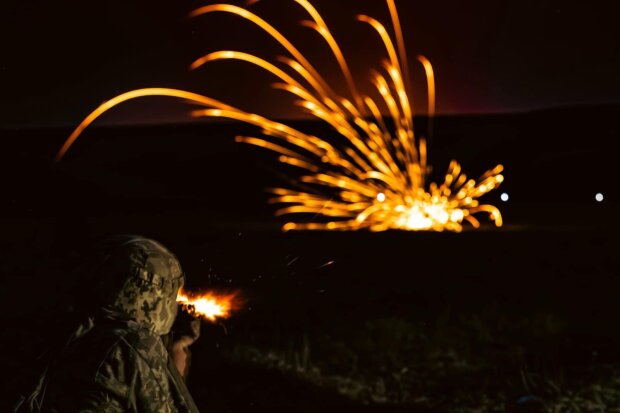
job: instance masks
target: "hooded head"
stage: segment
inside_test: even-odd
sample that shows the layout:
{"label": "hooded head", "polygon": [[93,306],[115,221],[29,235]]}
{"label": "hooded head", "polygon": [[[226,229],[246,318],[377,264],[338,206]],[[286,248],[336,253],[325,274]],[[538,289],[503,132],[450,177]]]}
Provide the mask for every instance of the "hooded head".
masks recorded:
{"label": "hooded head", "polygon": [[112,317],[134,323],[159,335],[167,334],[172,326],[177,314],[178,306],[176,301],[178,290],[183,286],[184,276],[179,262],[175,255],[158,242],[139,236],[118,236],[107,240],[99,245],[96,252],[98,263],[94,271],[95,281],[95,291],[100,301],[103,312]]}

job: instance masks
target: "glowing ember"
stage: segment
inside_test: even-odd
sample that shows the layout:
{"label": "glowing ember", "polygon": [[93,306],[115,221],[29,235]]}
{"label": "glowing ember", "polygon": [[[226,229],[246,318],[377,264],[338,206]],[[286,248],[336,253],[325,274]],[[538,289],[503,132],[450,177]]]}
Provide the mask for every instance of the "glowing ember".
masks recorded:
{"label": "glowing ember", "polygon": [[[299,107],[332,127],[341,137],[329,139],[306,134],[291,127],[227,105],[211,98],[180,90],[157,88],[135,90],[118,96],[100,106],[85,119],[63,145],[57,156],[59,161],[85,128],[101,114],[124,101],[143,96],[169,96],[183,99],[204,108],[193,111],[193,116],[229,118],[258,126],[262,129],[262,137],[237,136],[236,140],[268,149],[279,154],[279,162],[301,169],[306,174],[299,179],[304,186],[303,190],[279,188],[272,189],[272,202],[282,206],[275,215],[308,216],[306,220],[318,218],[321,222],[290,222],[283,225],[283,230],[351,230],[365,228],[375,231],[394,229],[412,230],[461,231],[463,220],[478,228],[479,223],[473,214],[485,212],[497,226],[503,225],[500,211],[492,205],[480,205],[477,199],[500,185],[503,180],[501,164],[490,170],[477,180],[467,178],[456,161],[452,161],[441,185],[426,182],[431,168],[427,163],[426,138],[415,136],[413,123],[414,115],[404,41],[394,0],[387,1],[396,37],[396,46],[385,27],[373,18],[359,14],[358,20],[371,26],[378,34],[387,53],[380,70],[371,71],[371,81],[375,89],[374,98],[359,92],[341,50],[321,16],[308,0],[293,0],[307,12],[311,19],[302,21],[302,25],[313,29],[328,45],[339,65],[349,90],[349,98],[338,95],[304,56],[288,39],[267,22],[249,10],[228,4],[214,4],[197,9],[190,15],[197,16],[215,12],[229,13],[250,21],[266,32],[286,50],[290,56],[277,58],[278,64],[271,63],[257,56],[237,51],[219,51],[207,54],[191,64],[191,69],[196,69],[209,62],[231,59],[253,64],[269,72],[279,80],[274,87],[296,96]],[[430,61],[423,56],[418,56],[427,78],[429,124],[427,133],[431,133],[435,104],[435,76]],[[383,113],[388,114],[394,126],[386,126]]]}
{"label": "glowing ember", "polygon": [[183,308],[186,311],[195,317],[200,317],[210,321],[216,321],[217,319],[228,318],[233,310],[237,309],[239,305],[239,300],[236,294],[231,294],[225,295],[209,292],[202,294],[193,294],[180,290],[177,297],[177,301]]}

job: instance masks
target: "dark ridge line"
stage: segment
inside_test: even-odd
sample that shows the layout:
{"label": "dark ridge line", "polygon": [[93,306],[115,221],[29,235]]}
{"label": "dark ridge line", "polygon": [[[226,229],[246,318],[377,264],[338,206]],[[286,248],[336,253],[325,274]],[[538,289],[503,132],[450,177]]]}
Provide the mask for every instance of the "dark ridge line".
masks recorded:
{"label": "dark ridge line", "polygon": [[[551,115],[577,112],[581,114],[602,111],[620,111],[620,103],[611,103],[609,104],[583,104],[559,106],[553,106],[531,109],[502,112],[474,113],[442,114],[435,115],[435,120],[450,119],[516,118],[543,115]],[[225,119],[195,119],[183,122],[137,123],[117,123],[99,124],[95,121],[88,129],[108,130],[135,129],[143,129],[165,127],[187,127],[209,125],[248,125],[244,122]],[[26,131],[30,132],[72,130],[78,126],[82,118],[74,124],[42,126],[30,126],[26,125],[12,126],[0,126],[0,133],[6,132],[11,133]],[[323,124],[326,122],[312,118],[267,118],[276,122],[294,124]],[[428,115],[418,115],[413,118],[422,121],[426,120]],[[383,118],[389,121],[392,117],[386,116]]]}

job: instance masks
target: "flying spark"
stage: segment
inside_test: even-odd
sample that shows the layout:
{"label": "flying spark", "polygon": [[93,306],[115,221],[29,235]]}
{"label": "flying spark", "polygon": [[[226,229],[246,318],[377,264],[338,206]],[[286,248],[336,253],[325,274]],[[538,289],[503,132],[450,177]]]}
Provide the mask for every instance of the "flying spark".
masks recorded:
{"label": "flying spark", "polygon": [[[296,217],[282,226],[282,230],[348,230],[367,229],[374,231],[393,229],[409,230],[462,231],[464,221],[477,228],[480,224],[474,214],[485,213],[498,226],[502,225],[502,215],[496,206],[479,204],[479,198],[500,185],[503,181],[502,164],[490,169],[478,179],[470,179],[462,172],[460,164],[453,159],[441,183],[427,182],[431,167],[427,163],[427,147],[425,137],[414,134],[414,114],[405,45],[394,0],[387,0],[396,40],[396,45],[384,25],[372,17],[359,15],[357,20],[368,25],[376,31],[387,53],[378,70],[371,71],[371,82],[375,90],[374,97],[360,93],[342,51],[319,12],[308,0],[294,0],[311,18],[300,23],[316,31],[329,47],[340,68],[348,89],[348,97],[338,95],[316,69],[291,41],[265,20],[244,8],[228,4],[207,5],[192,12],[192,17],[218,12],[235,15],[251,22],[267,33],[289,53],[273,63],[248,53],[226,50],[209,53],[193,62],[190,67],[193,71],[210,62],[222,60],[235,60],[249,63],[269,72],[278,80],[273,87],[297,97],[296,105],[333,128],[340,136],[338,140],[318,137],[263,117],[225,104],[217,100],[187,91],[163,88],[138,89],[120,95],[103,104],[85,118],[63,145],[56,157],[57,162],[62,158],[87,126],[104,112],[128,100],[148,96],[165,96],[179,98],[202,107],[192,112],[193,116],[226,118],[261,127],[261,136],[237,136],[236,141],[258,146],[277,153],[279,162],[299,169],[305,173],[298,181],[304,188],[272,188],[270,202],[279,205],[276,215]],[[427,78],[429,134],[435,110],[435,75],[430,61],[425,56],[417,56]]]}
{"label": "flying spark", "polygon": [[177,301],[182,307],[186,311],[191,315],[195,317],[199,317],[212,322],[230,317],[232,312],[240,307],[240,300],[237,293],[227,294],[218,294],[214,292],[209,292],[201,294],[195,294],[180,290],[177,296]]}

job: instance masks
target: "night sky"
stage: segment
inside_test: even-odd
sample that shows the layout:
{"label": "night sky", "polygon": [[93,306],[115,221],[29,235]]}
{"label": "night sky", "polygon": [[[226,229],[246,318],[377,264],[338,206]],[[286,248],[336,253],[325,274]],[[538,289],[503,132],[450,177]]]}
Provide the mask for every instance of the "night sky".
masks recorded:
{"label": "night sky", "polygon": [[[243,62],[215,62],[191,74],[187,68],[193,60],[209,52],[224,49],[252,52],[269,59],[284,53],[275,42],[246,20],[220,13],[189,19],[188,13],[197,7],[215,2],[149,0],[92,2],[74,1],[9,0],[0,14],[1,47],[0,72],[0,127],[74,126],[99,103],[127,90],[156,86],[189,89],[274,118],[300,117],[284,95],[267,87],[274,78]],[[437,106],[439,113],[450,114],[509,112],[551,107],[620,102],[620,36],[612,1],[523,0],[517,1],[400,1],[396,2],[399,8],[411,63],[414,68],[415,104],[421,111],[425,106],[423,80],[420,67],[414,64],[417,53],[425,54],[434,64],[438,87]],[[389,25],[389,15],[384,0],[331,1],[315,0],[315,4],[340,42],[362,91],[369,91],[368,74],[383,56],[383,49],[371,27],[353,20],[357,13],[366,13]],[[324,43],[313,31],[296,25],[306,15],[293,1],[265,0],[251,7],[289,37],[331,81],[338,85],[343,83]],[[187,105],[164,99],[152,99],[126,105],[101,119],[100,123],[133,123],[189,120]]]}

